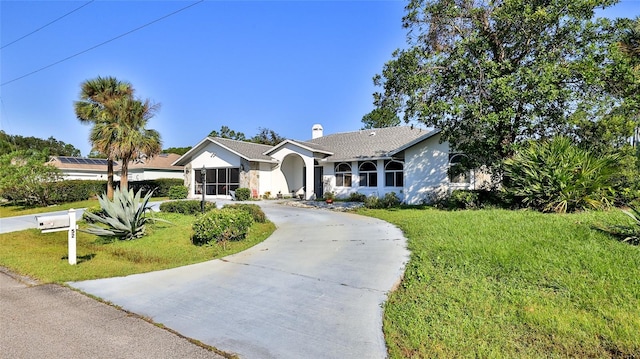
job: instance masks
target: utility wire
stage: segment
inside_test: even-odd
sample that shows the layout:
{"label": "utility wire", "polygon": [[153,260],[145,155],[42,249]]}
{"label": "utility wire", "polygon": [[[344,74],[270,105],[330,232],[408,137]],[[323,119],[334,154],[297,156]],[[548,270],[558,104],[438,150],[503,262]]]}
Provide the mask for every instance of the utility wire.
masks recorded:
{"label": "utility wire", "polygon": [[0,49],[4,49],[4,48],[17,42],[35,33],[52,24],[73,13],[77,11],[95,1],[96,0],[91,0],[71,11],[42,26],[31,32],[7,44],[3,45]]}
{"label": "utility wire", "polygon": [[84,50],[60,60],[26,74],[5,82],[0,84],[0,87],[32,75],[41,71],[49,68],[73,58],[109,43],[121,38],[130,34],[153,24],[169,17],[187,9],[196,5],[204,1],[205,0],[200,0],[196,2],[154,20],[124,33],[115,37]]}

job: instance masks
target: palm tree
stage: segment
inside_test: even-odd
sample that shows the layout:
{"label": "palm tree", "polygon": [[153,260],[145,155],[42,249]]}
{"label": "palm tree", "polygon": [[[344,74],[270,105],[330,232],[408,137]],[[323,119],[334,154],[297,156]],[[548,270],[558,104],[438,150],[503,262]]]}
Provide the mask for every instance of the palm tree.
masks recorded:
{"label": "palm tree", "polygon": [[148,99],[143,101],[129,97],[119,100],[115,106],[119,121],[117,126],[113,126],[116,140],[112,149],[114,156],[122,161],[120,186],[122,190],[126,191],[128,187],[128,166],[131,161],[144,155],[149,159],[161,152],[161,139],[158,131],[146,128],[149,119],[153,117],[159,108],[159,105],[151,104]]}
{"label": "palm tree", "polygon": [[117,134],[115,126],[118,121],[116,108],[116,104],[126,98],[132,98],[134,89],[130,83],[120,81],[113,77],[97,77],[97,78],[85,81],[81,86],[80,101],[75,101],[74,106],[75,112],[77,117],[81,123],[90,123],[94,125],[91,131],[90,140],[94,150],[98,151],[107,155],[107,195],[109,199],[113,198],[113,170],[114,152],[113,150]]}

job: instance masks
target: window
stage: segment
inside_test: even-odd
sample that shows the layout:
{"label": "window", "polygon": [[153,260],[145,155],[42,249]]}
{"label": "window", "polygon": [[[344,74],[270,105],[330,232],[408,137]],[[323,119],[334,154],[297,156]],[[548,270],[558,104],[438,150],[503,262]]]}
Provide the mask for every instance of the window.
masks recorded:
{"label": "window", "polygon": [[[206,195],[229,195],[229,191],[239,188],[240,172],[239,168],[214,168],[206,170]],[[195,170],[195,194],[202,194],[202,178],[200,170]]]}
{"label": "window", "polygon": [[403,187],[403,167],[404,167],[403,163],[398,161],[393,160],[385,161],[385,186],[390,187]]}
{"label": "window", "polygon": [[367,161],[360,163],[359,168],[359,185],[363,187],[377,187],[377,168],[374,162]]}
{"label": "window", "polygon": [[471,171],[463,167],[463,162],[467,155],[460,153],[449,153],[449,164],[448,175],[450,183],[469,184],[471,179]]}
{"label": "window", "polygon": [[352,179],[351,166],[347,163],[340,163],[335,167],[336,187],[351,187]]}

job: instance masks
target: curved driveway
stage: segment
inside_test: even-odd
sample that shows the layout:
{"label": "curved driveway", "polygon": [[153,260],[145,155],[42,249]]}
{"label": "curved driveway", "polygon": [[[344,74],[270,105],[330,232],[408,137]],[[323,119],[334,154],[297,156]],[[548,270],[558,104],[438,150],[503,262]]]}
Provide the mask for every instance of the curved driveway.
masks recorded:
{"label": "curved driveway", "polygon": [[244,252],[218,260],[167,270],[124,277],[68,283],[73,287],[101,298],[132,312],[148,317],[184,335],[228,352],[236,353],[242,358],[385,358],[386,352],[382,331],[382,306],[387,294],[401,278],[408,255],[405,240],[400,230],[390,224],[376,219],[324,210],[295,208],[262,201],[263,210],[278,228],[266,241]]}

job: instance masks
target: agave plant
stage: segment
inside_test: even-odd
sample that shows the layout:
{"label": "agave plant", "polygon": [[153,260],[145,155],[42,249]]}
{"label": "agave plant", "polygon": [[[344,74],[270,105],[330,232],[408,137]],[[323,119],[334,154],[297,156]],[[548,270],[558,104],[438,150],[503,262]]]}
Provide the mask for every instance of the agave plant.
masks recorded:
{"label": "agave plant", "polygon": [[622,210],[622,212],[629,216],[633,221],[631,225],[623,225],[595,226],[596,229],[614,236],[620,240],[620,241],[635,245],[640,245],[640,209],[632,207],[630,207],[629,210]]}
{"label": "agave plant", "polygon": [[640,245],[640,210],[631,206],[630,210],[623,210],[624,213],[631,217],[634,223],[629,227],[626,228],[628,229],[627,236],[623,240],[624,242],[628,242],[633,244]]}
{"label": "agave plant", "polygon": [[99,216],[89,212],[85,212],[85,216],[93,222],[88,228],[83,230],[88,233],[105,237],[114,237],[124,240],[129,240],[142,237],[145,233],[145,227],[148,222],[153,221],[157,221],[170,222],[147,216],[146,213],[151,208],[147,205],[153,191],[151,191],[141,199],[141,189],[134,195],[133,190],[125,191],[121,191],[120,188],[116,188],[112,201],[109,200],[106,193],[99,197],[99,202],[104,214]]}

